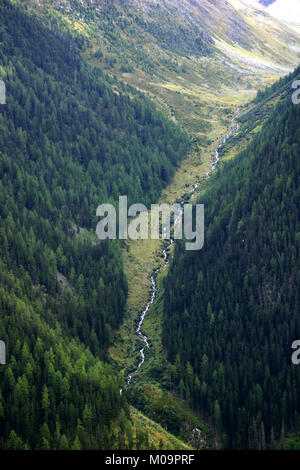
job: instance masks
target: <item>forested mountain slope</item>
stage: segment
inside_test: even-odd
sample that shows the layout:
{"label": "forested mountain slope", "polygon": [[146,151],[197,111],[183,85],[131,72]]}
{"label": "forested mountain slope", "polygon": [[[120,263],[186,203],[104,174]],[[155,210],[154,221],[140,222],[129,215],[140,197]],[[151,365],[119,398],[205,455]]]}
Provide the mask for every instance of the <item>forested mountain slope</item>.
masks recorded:
{"label": "forested mountain slope", "polygon": [[[79,49],[82,44],[71,35],[50,31],[38,21],[21,12],[10,1],[4,0],[0,6],[0,79],[5,81],[7,92],[7,104],[0,107],[0,252],[1,262],[0,291],[0,338],[7,344],[7,366],[0,367],[0,447],[54,448],[71,447],[95,448],[117,446],[129,445],[127,404],[119,394],[120,378],[104,363],[112,329],[119,326],[125,306],[127,289],[118,242],[100,242],[91,234],[96,228],[96,207],[103,202],[115,202],[120,194],[127,194],[131,202],[153,202],[173,175],[175,167],[184,156],[188,145],[188,138],[177,126],[163,117],[147,99],[125,86],[122,92],[115,93],[112,81],[107,81],[100,70],[91,68],[80,58]],[[111,436],[110,423],[121,416],[120,439]]]}
{"label": "forested mountain slope", "polygon": [[115,75],[123,81],[148,94],[164,112],[183,126],[199,143],[198,151],[209,145],[208,132],[219,124],[219,120],[233,115],[238,104],[247,102],[252,99],[258,89],[274,82],[279,76],[292,70],[299,62],[298,34],[287,25],[259,10],[237,0],[180,0],[62,0],[55,2],[48,0],[15,0],[25,8],[41,17],[54,32],[62,28],[77,34],[83,43],[82,54],[90,63],[101,66],[111,76]]}
{"label": "forested mountain slope", "polygon": [[163,339],[170,361],[175,364],[174,377],[180,394],[192,403],[194,408],[206,416],[213,417],[218,432],[225,433],[225,446],[236,448],[248,448],[261,449],[284,437],[285,431],[293,426],[300,410],[300,369],[291,362],[291,343],[299,337],[300,325],[299,309],[300,275],[299,266],[300,232],[299,208],[300,202],[300,106],[293,106],[290,95],[280,102],[268,121],[246,150],[228,163],[212,177],[211,187],[199,202],[205,203],[205,246],[200,252],[186,253],[182,242],[178,243],[166,284]]}

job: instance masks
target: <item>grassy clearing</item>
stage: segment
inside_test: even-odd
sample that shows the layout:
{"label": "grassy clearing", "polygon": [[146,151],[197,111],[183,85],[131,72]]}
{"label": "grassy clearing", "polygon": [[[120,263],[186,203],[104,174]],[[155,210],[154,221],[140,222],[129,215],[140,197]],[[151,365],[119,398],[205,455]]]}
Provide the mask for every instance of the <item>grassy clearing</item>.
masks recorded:
{"label": "grassy clearing", "polygon": [[[189,409],[187,403],[168,391],[161,388],[158,384],[148,383],[145,381],[139,385],[135,384],[129,392],[133,403],[135,407],[149,418],[162,426],[166,430],[180,440],[198,449],[216,448],[218,445],[214,436],[207,425],[203,422],[197,414]],[[197,430],[201,436],[200,440],[193,439],[193,430]]]}
{"label": "grassy clearing", "polygon": [[114,342],[109,351],[113,360],[117,362],[121,370],[133,370],[135,365],[138,351],[140,344],[136,337],[135,324],[139,314],[146,305],[149,298],[151,285],[150,276],[152,272],[161,262],[159,257],[159,253],[161,242],[158,240],[137,240],[139,241],[128,242],[127,247],[123,252],[124,268],[128,283],[129,291],[128,295],[127,308],[123,324],[115,336]]}
{"label": "grassy clearing", "polygon": [[131,417],[133,422],[133,426],[136,433],[141,431],[148,434],[150,446],[152,445],[155,449],[172,450],[172,449],[181,450],[193,450],[193,447],[185,443],[184,442],[165,430],[164,428],[157,423],[146,416],[141,412],[134,407],[130,407]]}

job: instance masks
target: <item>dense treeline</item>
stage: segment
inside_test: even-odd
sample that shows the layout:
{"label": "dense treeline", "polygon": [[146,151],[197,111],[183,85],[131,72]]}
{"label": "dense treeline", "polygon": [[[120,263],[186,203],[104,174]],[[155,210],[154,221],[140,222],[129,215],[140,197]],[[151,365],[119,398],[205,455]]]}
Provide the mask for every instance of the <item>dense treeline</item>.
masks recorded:
{"label": "dense treeline", "polygon": [[199,201],[205,204],[205,246],[200,252],[184,252],[184,246],[181,242],[177,244],[173,263],[167,278],[164,311],[163,341],[173,366],[172,379],[181,396],[189,400],[195,409],[207,417],[212,418],[217,430],[225,435],[225,445],[234,448],[262,449],[283,438],[286,431],[293,425],[300,410],[300,369],[291,362],[291,345],[300,335],[300,288],[299,252],[300,248],[300,106],[293,106],[290,97],[280,103],[269,120],[247,149],[213,176],[213,186]]}
{"label": "dense treeline", "polygon": [[[68,34],[52,31],[5,0],[0,3],[0,78],[6,82],[7,104],[0,107],[0,324],[0,338],[8,344],[8,365],[0,368],[1,393],[0,408],[0,448],[21,447],[32,448],[109,447],[120,440],[120,446],[130,445],[131,435],[126,402],[119,395],[120,384],[110,368],[98,359],[105,360],[112,330],[120,325],[127,295],[127,285],[123,270],[119,243],[110,241],[100,242],[90,233],[96,229],[96,207],[103,202],[115,202],[120,194],[127,194],[130,202],[152,203],[172,176],[175,168],[187,149],[188,139],[177,127],[156,111],[153,105],[139,94],[132,98],[124,92],[117,91],[117,83],[109,83],[100,70],[90,68],[80,57],[78,49],[82,45]],[[115,418],[120,418],[120,436],[113,438],[109,426]]]}
{"label": "dense treeline", "polygon": [[291,88],[290,83],[293,80],[297,79],[299,74],[300,74],[300,66],[299,66],[291,73],[283,77],[282,77],[271,86],[267,87],[263,90],[258,90],[257,95],[254,100],[254,103],[259,103],[270,98],[270,97],[275,96],[281,91],[282,91],[286,90],[289,94]]}

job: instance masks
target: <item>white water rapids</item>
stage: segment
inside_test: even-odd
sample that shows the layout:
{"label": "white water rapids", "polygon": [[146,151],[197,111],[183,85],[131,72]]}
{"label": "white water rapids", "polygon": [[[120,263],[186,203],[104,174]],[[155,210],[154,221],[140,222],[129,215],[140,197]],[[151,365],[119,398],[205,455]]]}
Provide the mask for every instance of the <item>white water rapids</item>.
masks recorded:
{"label": "white water rapids", "polygon": [[[164,260],[164,264],[160,267],[155,270],[151,276],[151,291],[150,298],[145,308],[140,316],[138,325],[136,331],[138,337],[144,345],[140,350],[141,359],[136,370],[127,375],[126,387],[128,387],[133,377],[139,370],[145,362],[145,348],[149,348],[149,344],[147,336],[143,334],[141,330],[146,314],[156,298],[157,288],[155,279],[155,275],[159,273],[159,271],[168,265],[168,251],[172,246],[175,240],[169,239],[170,243],[162,252]],[[218,145],[217,149],[214,152],[214,159],[211,165],[211,171],[206,173],[206,177],[209,178],[209,176],[216,168],[219,161],[219,149],[223,146],[230,136],[234,133],[239,129],[239,125],[234,123],[235,119],[239,116],[239,108],[237,108],[235,116],[231,120],[232,125],[228,133],[222,140]],[[195,192],[199,184],[198,180],[189,193],[189,198]],[[178,214],[174,222],[174,226],[177,223],[182,214],[182,209],[179,215]],[[181,206],[183,206],[185,202],[185,199],[181,199]],[[163,229],[163,236],[165,233],[166,229]],[[120,393],[122,394],[122,389],[120,389]]]}
{"label": "white water rapids", "polygon": [[235,115],[231,120],[232,125],[228,133],[222,140],[218,145],[217,149],[215,149],[214,153],[214,157],[215,157],[211,165],[211,171],[206,173],[206,177],[209,178],[211,172],[215,171],[215,170],[220,159],[219,155],[219,151],[221,147],[225,144],[229,137],[239,130],[239,124],[234,124],[234,121],[238,118],[240,113],[239,108],[237,108]]}
{"label": "white water rapids", "polygon": [[155,299],[157,290],[156,283],[154,277],[157,273],[169,263],[168,258],[167,252],[173,245],[174,241],[171,239],[169,245],[164,249],[162,253],[164,258],[164,265],[161,267],[156,269],[151,276],[151,295],[149,300],[144,310],[141,314],[138,325],[136,331],[139,339],[145,344],[140,351],[141,359],[136,370],[127,376],[127,386],[129,385],[132,378],[135,374],[141,367],[145,361],[145,347],[149,348],[149,344],[147,336],[142,333],[141,328],[144,321],[146,315],[150,307],[153,303]]}

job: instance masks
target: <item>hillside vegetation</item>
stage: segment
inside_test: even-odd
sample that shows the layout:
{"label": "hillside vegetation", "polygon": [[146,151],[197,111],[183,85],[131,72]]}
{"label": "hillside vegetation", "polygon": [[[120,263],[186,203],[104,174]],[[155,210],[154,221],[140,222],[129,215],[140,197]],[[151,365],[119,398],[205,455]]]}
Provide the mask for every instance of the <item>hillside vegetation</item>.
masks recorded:
{"label": "hillside vegetation", "polygon": [[[239,0],[153,0],[58,0],[2,0],[0,7],[0,78],[7,86],[7,104],[0,109],[0,337],[7,345],[7,365],[0,368],[0,449],[189,449],[298,447],[299,380],[296,368],[290,364],[291,344],[298,334],[299,282],[299,109],[290,105],[290,81],[298,76],[300,69],[255,96],[257,91],[293,69],[299,61],[299,38],[294,30],[251,7],[245,9]],[[138,366],[141,343],[136,334],[137,318],[149,299],[150,275],[162,264],[160,240],[100,242],[95,236],[97,205],[108,201],[116,206],[119,195],[128,195],[129,202],[155,203],[187,200],[196,181],[200,184],[192,199],[206,204],[206,239],[203,251],[187,254],[180,242],[170,256],[174,261],[157,275],[157,297],[142,326],[151,346],[145,350],[146,361],[126,389],[125,377]],[[219,152],[224,162],[219,164],[216,174],[206,178],[216,148],[228,132],[239,109],[239,129]]]}
{"label": "hillside vegetation", "polygon": [[[1,270],[0,336],[7,346],[7,365],[0,369],[1,388],[0,403],[0,448],[105,448],[131,446],[131,426],[125,397],[119,394],[123,379],[105,361],[113,330],[120,325],[127,298],[127,282],[124,275],[119,242],[99,242],[93,233],[97,222],[95,215],[97,206],[104,202],[115,202],[120,194],[127,194],[132,202],[153,202],[170,179],[188,147],[188,138],[174,123],[170,122],[142,95],[124,86],[122,92],[115,93],[112,81],[106,79],[101,70],[92,68],[80,58],[78,42],[68,33],[52,32],[37,19],[25,14],[7,0],[0,4],[0,76],[7,88],[7,104],[0,108],[0,236]],[[117,419],[117,438],[111,425]]]}
{"label": "hillside vegetation", "polygon": [[299,371],[291,362],[291,344],[299,335],[299,211],[300,195],[299,191],[300,107],[292,105],[290,93],[277,107],[250,145],[212,177],[211,188],[200,198],[206,209],[205,247],[197,253],[184,253],[184,244],[178,243],[165,287],[163,341],[168,353],[168,358],[174,365],[174,377],[178,391],[204,416],[213,416],[216,429],[223,435],[225,445],[234,448],[262,449],[284,438],[286,429],[291,429],[299,412]]}

